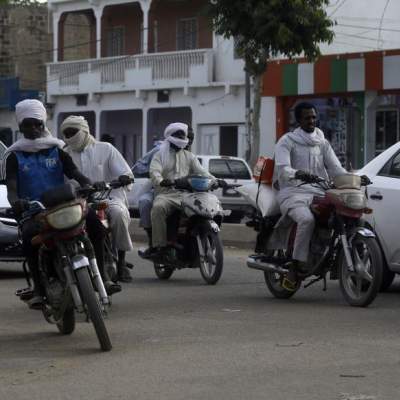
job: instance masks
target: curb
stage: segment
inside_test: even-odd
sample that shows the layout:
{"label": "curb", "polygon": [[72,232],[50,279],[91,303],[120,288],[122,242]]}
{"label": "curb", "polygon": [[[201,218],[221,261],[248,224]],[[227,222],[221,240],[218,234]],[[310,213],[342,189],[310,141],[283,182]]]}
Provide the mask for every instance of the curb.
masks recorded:
{"label": "curb", "polygon": [[[256,232],[252,229],[243,224],[229,224],[227,223],[222,225],[221,232],[221,238],[223,242],[224,246],[229,246],[253,250],[255,245],[256,239]],[[131,219],[130,227],[129,228],[132,239],[136,242],[147,242],[147,237],[146,233],[139,225],[139,219]]]}

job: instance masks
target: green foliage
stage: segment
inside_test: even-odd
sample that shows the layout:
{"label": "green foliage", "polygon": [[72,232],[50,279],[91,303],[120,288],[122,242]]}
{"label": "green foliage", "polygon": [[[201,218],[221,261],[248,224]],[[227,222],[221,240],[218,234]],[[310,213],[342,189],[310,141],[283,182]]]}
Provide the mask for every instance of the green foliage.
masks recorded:
{"label": "green foliage", "polygon": [[22,6],[43,5],[47,3],[42,3],[37,0],[0,0],[0,6],[4,6],[8,5],[13,6]]}
{"label": "green foliage", "polygon": [[246,63],[246,67],[251,75],[259,75],[265,70],[267,60],[278,55],[291,58],[303,54],[308,60],[313,60],[320,55],[319,42],[332,42],[334,35],[332,29],[334,22],[329,19],[324,7],[329,4],[329,0],[211,0],[208,7],[208,13],[212,18],[215,31],[225,37],[235,37],[238,51]]}

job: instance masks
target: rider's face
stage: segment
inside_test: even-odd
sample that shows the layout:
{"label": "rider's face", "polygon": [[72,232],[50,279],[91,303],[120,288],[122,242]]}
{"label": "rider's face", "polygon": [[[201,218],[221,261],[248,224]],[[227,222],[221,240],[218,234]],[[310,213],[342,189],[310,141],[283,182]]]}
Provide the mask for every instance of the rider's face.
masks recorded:
{"label": "rider's face", "polygon": [[302,112],[300,120],[300,127],[306,132],[311,133],[315,130],[317,117],[315,109],[311,108],[309,109],[303,109]]}
{"label": "rider's face", "polygon": [[19,126],[19,129],[26,139],[31,139],[31,140],[39,138],[43,135],[44,129],[44,121],[33,118],[25,118]]}
{"label": "rider's face", "polygon": [[66,128],[63,132],[64,137],[68,139],[72,137],[77,133],[78,133],[79,129],[75,128],[68,127],[70,128]]}

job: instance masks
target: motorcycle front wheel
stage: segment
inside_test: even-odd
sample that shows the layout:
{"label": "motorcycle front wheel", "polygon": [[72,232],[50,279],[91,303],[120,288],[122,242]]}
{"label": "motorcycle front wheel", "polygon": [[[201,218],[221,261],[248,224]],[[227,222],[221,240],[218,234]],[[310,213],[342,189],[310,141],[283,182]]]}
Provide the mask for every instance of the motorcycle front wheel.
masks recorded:
{"label": "motorcycle front wheel", "polygon": [[100,344],[101,349],[104,351],[111,351],[112,346],[104,321],[103,315],[99,301],[94,290],[88,270],[85,268],[81,268],[76,271],[76,275],[82,299],[87,308],[88,313],[91,320],[94,326],[95,331]]}
{"label": "motorcycle front wheel", "polygon": [[342,293],[347,302],[352,306],[361,307],[366,307],[375,299],[381,287],[383,272],[383,262],[380,248],[375,238],[369,237],[365,237],[357,233],[351,244],[350,251],[354,267],[353,270],[349,269],[346,262],[346,258],[342,249],[338,258],[339,266],[339,280]]}
{"label": "motorcycle front wheel", "polygon": [[216,284],[219,280],[222,274],[223,266],[223,247],[221,239],[217,232],[207,232],[206,234],[200,235],[200,240],[204,257],[202,260],[200,258],[200,271],[202,276],[204,280],[207,284],[212,285]]}

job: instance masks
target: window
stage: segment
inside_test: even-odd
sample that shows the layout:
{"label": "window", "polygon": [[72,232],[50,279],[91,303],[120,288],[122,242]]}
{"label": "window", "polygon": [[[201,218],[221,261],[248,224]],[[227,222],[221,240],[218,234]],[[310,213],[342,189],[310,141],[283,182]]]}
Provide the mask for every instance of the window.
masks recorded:
{"label": "window", "polygon": [[384,176],[392,177],[396,178],[400,178],[400,152],[397,153],[397,154],[388,161],[379,173],[379,175]]}
{"label": "window", "polygon": [[376,156],[398,141],[398,128],[399,124],[398,117],[398,110],[383,110],[376,112],[376,127],[375,148]]}
{"label": "window", "polygon": [[107,34],[107,56],[111,57],[114,56],[119,56],[125,54],[125,27],[121,26],[115,26],[108,29]]}
{"label": "window", "polygon": [[238,156],[238,126],[220,126],[220,134],[219,139],[220,143],[219,146],[220,150],[219,154],[225,156]]}
{"label": "window", "polygon": [[177,25],[177,51],[196,49],[197,47],[197,35],[198,31],[197,26],[197,18],[191,18],[189,19],[184,19],[178,20]]}
{"label": "window", "polygon": [[211,159],[209,163],[209,172],[217,178],[222,179],[251,179],[249,171],[245,163],[239,160],[219,159]]}

